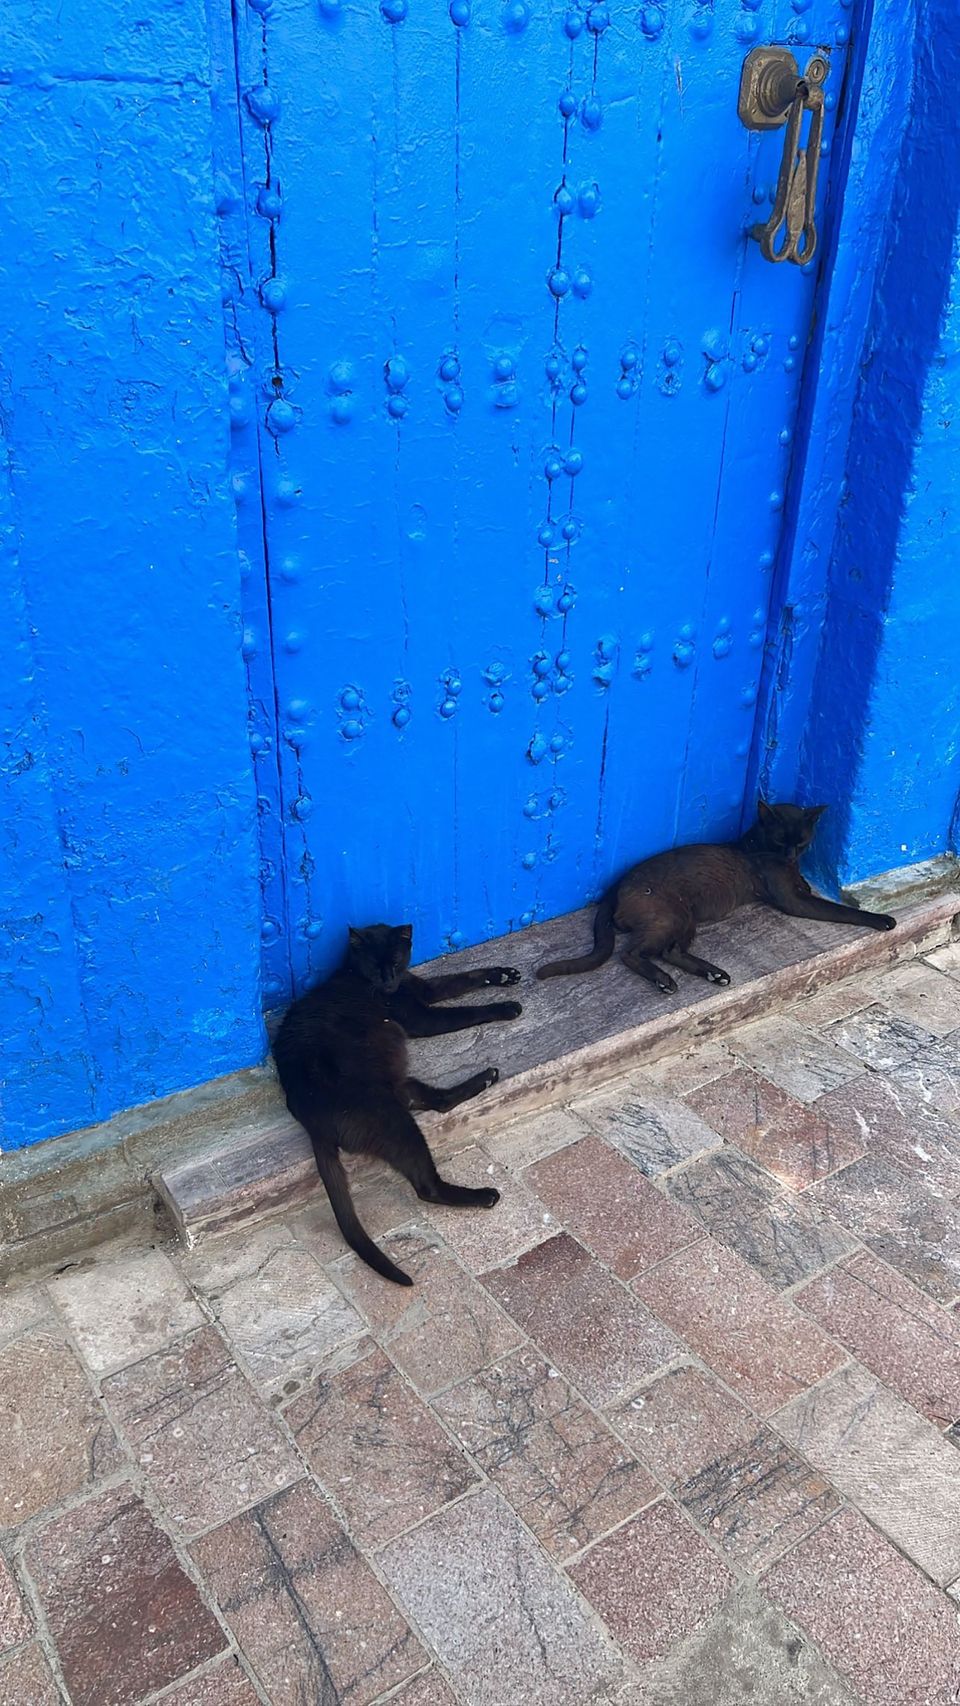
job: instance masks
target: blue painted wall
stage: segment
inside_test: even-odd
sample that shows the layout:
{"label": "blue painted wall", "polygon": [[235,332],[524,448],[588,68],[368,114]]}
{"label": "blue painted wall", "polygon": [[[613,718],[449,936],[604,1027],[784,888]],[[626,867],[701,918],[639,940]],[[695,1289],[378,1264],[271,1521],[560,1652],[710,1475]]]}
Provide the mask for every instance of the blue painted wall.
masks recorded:
{"label": "blue painted wall", "polygon": [[0,694],[3,741],[0,843],[0,1026],[3,1038],[1,1146],[8,1148],[97,1120],[120,1108],[252,1062],[262,1049],[256,940],[259,924],[255,801],[249,766],[234,511],[228,476],[222,313],[214,217],[207,23],[197,0],[144,9],[128,0],[95,7],[16,0],[3,11],[0,121],[18,146],[5,152],[0,253],[0,409],[4,447],[0,473]]}
{"label": "blue painted wall", "polygon": [[[0,988],[2,1148],[33,1142],[260,1058],[261,1009],[331,962],[347,915],[414,915],[423,953],[582,904],[617,865],[676,838],[732,832],[756,789],[829,800],[821,878],[845,881],[948,848],[957,789],[957,401],[958,21],[945,0],[864,3],[616,7],[357,4],[137,5],[13,1],[0,41],[0,114],[31,162],[28,183],[8,151],[0,210],[0,427]],[[774,179],[780,139],[748,137],[735,120],[738,64],[756,39],[831,46],[836,93],[853,63],[824,166],[822,251],[813,275],[767,266],[743,234]]]}
{"label": "blue painted wall", "polygon": [[782,631],[771,665],[759,763],[761,781],[773,792],[826,801],[831,806],[818,839],[818,877],[830,888],[955,850],[960,772],[960,218],[960,133],[955,120],[955,93],[960,77],[960,16],[952,0],[924,0],[905,15],[899,0],[876,1],[843,215],[817,354],[822,373],[812,403],[809,456],[794,489],[789,546],[785,552]]}

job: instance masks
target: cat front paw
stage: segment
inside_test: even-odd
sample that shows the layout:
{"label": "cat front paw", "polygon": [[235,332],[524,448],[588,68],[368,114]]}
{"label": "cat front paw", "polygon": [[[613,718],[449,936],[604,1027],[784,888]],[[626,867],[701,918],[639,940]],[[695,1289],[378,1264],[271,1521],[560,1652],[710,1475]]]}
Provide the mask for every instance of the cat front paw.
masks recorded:
{"label": "cat front paw", "polygon": [[499,1191],[492,1187],[478,1190],[476,1196],[478,1206],[487,1209],[493,1208],[500,1201],[500,1195]]}
{"label": "cat front paw", "polygon": [[656,986],[661,993],[668,994],[676,993],[678,987],[676,981],[668,974],[661,971],[656,980]]}
{"label": "cat front paw", "polygon": [[482,1087],[487,1088],[491,1087],[497,1083],[500,1076],[499,1071],[496,1067],[492,1067],[481,1072]]}
{"label": "cat front paw", "polygon": [[522,1007],[519,1003],[512,1001],[498,1004],[495,1009],[495,1015],[498,1020],[512,1020],[520,1017],[522,1013]]}
{"label": "cat front paw", "polygon": [[725,987],[730,985],[731,981],[730,975],[721,969],[717,968],[706,974],[709,982],[716,985]]}
{"label": "cat front paw", "polygon": [[873,916],[871,921],[874,928],[881,931],[888,931],[894,929],[897,923],[896,918],[890,915],[886,915],[879,914]]}
{"label": "cat front paw", "polygon": [[492,986],[502,986],[518,984],[521,980],[521,974],[518,969],[507,967],[495,967],[489,969],[485,974],[485,984]]}

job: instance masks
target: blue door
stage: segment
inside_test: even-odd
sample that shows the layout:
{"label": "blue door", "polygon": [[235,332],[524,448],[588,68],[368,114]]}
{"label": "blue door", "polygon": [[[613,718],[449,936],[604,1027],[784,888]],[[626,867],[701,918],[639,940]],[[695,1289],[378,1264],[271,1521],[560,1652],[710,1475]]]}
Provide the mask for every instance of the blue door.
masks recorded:
{"label": "blue door", "polygon": [[789,44],[802,68],[817,47],[830,59],[818,218],[822,232],[833,215],[829,144],[845,80],[850,0],[504,0],[243,0],[221,45],[221,189],[235,481],[245,569],[251,741],[260,780],[267,999],[280,998],[331,966],[348,921],[412,920],[419,958],[526,925],[585,903],[626,863],[677,841],[736,834],[744,805],[777,554],[819,267],[770,264],[748,231],[770,212],[784,135],[746,130],[737,113],[742,61],[758,43]]}

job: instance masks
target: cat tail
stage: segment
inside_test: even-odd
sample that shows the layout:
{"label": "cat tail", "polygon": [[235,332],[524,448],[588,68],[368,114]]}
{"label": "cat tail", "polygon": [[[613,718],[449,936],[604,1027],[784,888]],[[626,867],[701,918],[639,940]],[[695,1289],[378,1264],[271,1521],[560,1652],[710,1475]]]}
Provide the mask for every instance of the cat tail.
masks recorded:
{"label": "cat tail", "polygon": [[328,1194],[335,1217],[345,1240],[363,1261],[385,1278],[401,1286],[412,1286],[412,1280],[387,1257],[370,1238],[362,1227],[352,1200],[346,1173],[338,1154],[314,1141],[314,1149],[318,1170]]}
{"label": "cat tail", "polygon": [[614,920],[616,896],[612,893],[605,896],[598,907],[594,923],[594,948],[592,952],[579,958],[567,959],[549,963],[538,968],[535,974],[538,980],[575,973],[586,972],[597,968],[608,960],[613,952],[616,934]]}

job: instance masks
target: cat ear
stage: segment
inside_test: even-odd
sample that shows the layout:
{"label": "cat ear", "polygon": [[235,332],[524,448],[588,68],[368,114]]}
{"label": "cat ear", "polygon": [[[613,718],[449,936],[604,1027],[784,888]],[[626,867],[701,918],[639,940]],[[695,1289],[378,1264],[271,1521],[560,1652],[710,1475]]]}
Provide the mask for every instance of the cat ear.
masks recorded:
{"label": "cat ear", "polygon": [[805,815],[809,821],[817,822],[827,809],[827,805],[820,805],[806,808]]}
{"label": "cat ear", "polygon": [[361,937],[361,931],[353,927],[348,927],[349,942],[354,945],[360,941]]}
{"label": "cat ear", "polygon": [[400,937],[408,943],[412,941],[412,925],[404,925],[397,928]]}
{"label": "cat ear", "polygon": [[762,822],[768,821],[775,815],[770,807],[762,797],[758,797],[758,819]]}

